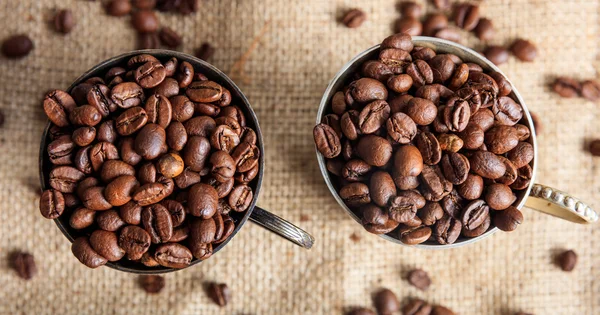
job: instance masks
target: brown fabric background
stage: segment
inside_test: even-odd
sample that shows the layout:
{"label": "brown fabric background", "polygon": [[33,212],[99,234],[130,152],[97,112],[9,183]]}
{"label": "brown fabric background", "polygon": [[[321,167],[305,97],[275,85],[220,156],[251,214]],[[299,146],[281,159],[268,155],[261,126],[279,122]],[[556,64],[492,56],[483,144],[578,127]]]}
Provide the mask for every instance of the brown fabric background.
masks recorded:
{"label": "brown fabric background", "polygon": [[[316,237],[316,244],[311,251],[299,249],[250,222],[222,252],[201,265],[166,276],[166,289],[158,295],[148,295],[137,286],[137,276],[104,268],[89,270],[70,254],[70,245],[52,222],[40,217],[37,204],[37,161],[39,141],[45,120],[40,101],[46,89],[67,87],[79,74],[104,59],[135,48],[134,33],[127,18],[106,17],[98,2],[49,0],[5,0],[0,2],[0,39],[16,33],[28,33],[35,41],[36,49],[27,58],[12,62],[0,57],[0,109],[6,114],[6,122],[0,133],[0,314],[139,314],[160,313],[181,314],[340,314],[345,307],[353,305],[371,306],[370,294],[379,287],[390,287],[400,298],[417,296],[449,307],[462,314],[507,314],[520,310],[541,314],[600,314],[600,227],[577,225],[524,209],[525,223],[515,233],[499,233],[490,238],[463,248],[440,251],[419,250],[398,246],[367,233],[341,210],[330,195],[318,171],[311,132],[320,98],[330,79],[347,60],[390,34],[393,21],[400,15],[395,11],[396,0],[251,0],[203,1],[202,13],[188,17],[160,14],[161,23],[185,32],[182,51],[190,53],[204,41],[212,42],[218,50],[211,62],[228,73],[264,26],[266,32],[236,79],[249,98],[261,122],[266,144],[265,179],[259,205],[298,224]],[[537,42],[540,57],[533,63],[520,63],[512,58],[503,68],[543,123],[539,154],[538,181],[571,192],[599,209],[600,160],[582,151],[587,139],[600,136],[599,105],[580,99],[561,99],[549,91],[548,84],[559,73],[580,78],[598,77],[600,39],[599,0],[481,0],[483,14],[493,19],[498,33],[492,43],[507,44],[519,35]],[[15,248],[30,251],[35,255],[39,273],[32,281],[22,281],[8,266],[6,255]],[[74,31],[66,37],[55,33],[47,25],[56,7],[71,7],[79,21]],[[221,310],[206,297],[201,283],[216,280],[228,283],[234,295],[230,305]],[[565,274],[552,264],[552,256],[562,248],[574,248],[581,258],[575,271]],[[368,20],[360,29],[350,30],[335,22],[344,9],[358,6],[368,13]],[[431,274],[434,285],[425,293],[410,287],[402,277],[412,267],[421,267]],[[480,48],[478,41],[470,34],[464,43]],[[357,241],[350,240],[353,233],[361,238]]]}

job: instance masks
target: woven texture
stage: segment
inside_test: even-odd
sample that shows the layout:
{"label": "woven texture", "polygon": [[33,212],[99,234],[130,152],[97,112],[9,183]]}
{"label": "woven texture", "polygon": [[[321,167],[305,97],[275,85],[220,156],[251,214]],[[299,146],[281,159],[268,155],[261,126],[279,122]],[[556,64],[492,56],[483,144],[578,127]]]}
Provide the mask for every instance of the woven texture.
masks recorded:
{"label": "woven texture", "polygon": [[[103,267],[93,271],[80,264],[70,253],[70,245],[53,223],[41,217],[37,207],[37,163],[39,140],[45,121],[40,101],[46,89],[67,87],[77,76],[100,61],[135,48],[135,36],[127,18],[107,17],[98,2],[66,0],[5,0],[0,2],[0,39],[16,33],[30,34],[37,48],[25,59],[13,61],[0,58],[0,107],[7,119],[0,133],[0,314],[340,314],[347,306],[371,306],[371,293],[379,287],[389,287],[401,298],[415,296],[450,307],[461,314],[508,314],[520,310],[538,314],[600,314],[600,226],[578,225],[524,209],[525,223],[513,233],[499,233],[478,243],[457,249],[438,251],[419,250],[395,245],[368,233],[344,213],[329,194],[318,169],[311,135],[320,98],[330,79],[345,62],[391,33],[391,27],[399,14],[395,9],[397,0],[260,0],[202,1],[202,13],[191,16],[160,14],[161,23],[185,33],[182,50],[190,54],[206,40],[218,49],[211,62],[234,77],[251,102],[259,118],[265,138],[266,172],[259,205],[294,222],[314,235],[317,242],[311,251],[301,249],[249,222],[222,252],[196,267],[166,275],[166,287],[159,295],[148,295],[137,285],[137,276]],[[600,160],[585,153],[583,147],[590,138],[600,137],[600,106],[582,99],[559,99],[547,86],[555,75],[571,75],[578,78],[597,77],[600,69],[599,50],[600,0],[487,0],[481,2],[483,14],[493,20],[497,31],[493,44],[508,44],[519,35],[538,43],[539,57],[534,63],[521,63],[512,58],[502,67],[545,126],[539,139],[538,182],[568,191],[600,209]],[[21,280],[9,268],[6,255],[16,248],[34,253],[39,272],[32,281]],[[74,31],[65,37],[54,32],[48,25],[55,8],[71,7],[78,21]],[[234,293],[231,303],[222,310],[208,299],[201,284],[206,281],[226,282]],[[551,263],[555,252],[572,247],[579,255],[579,263],[573,273],[564,273]],[[369,19],[358,29],[348,29],[334,21],[349,7],[362,7]],[[427,292],[417,291],[402,278],[414,266],[427,270],[434,283]],[[263,35],[242,69],[233,66],[262,31]],[[479,49],[481,45],[470,33],[463,43]]]}

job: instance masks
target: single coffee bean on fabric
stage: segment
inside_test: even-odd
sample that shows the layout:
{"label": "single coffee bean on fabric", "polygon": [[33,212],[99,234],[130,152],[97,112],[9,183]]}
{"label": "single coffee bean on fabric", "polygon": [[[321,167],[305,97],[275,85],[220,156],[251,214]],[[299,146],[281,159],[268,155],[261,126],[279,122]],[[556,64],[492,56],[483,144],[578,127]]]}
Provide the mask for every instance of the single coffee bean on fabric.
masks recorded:
{"label": "single coffee bean on fabric", "polygon": [[407,280],[408,280],[410,284],[423,291],[427,290],[431,284],[431,278],[430,280],[428,273],[421,269],[414,269],[409,272],[407,276]]}
{"label": "single coffee bean on fabric", "polygon": [[161,292],[165,286],[165,279],[163,276],[157,275],[141,275],[139,278],[139,283],[142,288],[148,293],[152,294],[156,294]]}
{"label": "single coffee bean on fabric", "polygon": [[556,260],[557,265],[564,271],[569,272],[573,271],[577,263],[578,257],[576,253],[572,250],[567,250],[557,255]]}
{"label": "single coffee bean on fabric", "polygon": [[351,9],[345,13],[341,21],[346,27],[351,28],[356,28],[361,26],[367,18],[367,16],[365,12],[359,9]]}
{"label": "single coffee bean on fabric", "polygon": [[14,35],[7,38],[2,42],[1,50],[3,55],[8,58],[15,59],[24,57],[28,55],[34,48],[34,44],[30,37],[26,35],[23,34],[19,35]]}
{"label": "single coffee bean on fabric", "polygon": [[10,267],[14,269],[19,277],[25,280],[30,280],[36,275],[37,271],[35,260],[33,255],[27,252],[15,251],[9,255]]}

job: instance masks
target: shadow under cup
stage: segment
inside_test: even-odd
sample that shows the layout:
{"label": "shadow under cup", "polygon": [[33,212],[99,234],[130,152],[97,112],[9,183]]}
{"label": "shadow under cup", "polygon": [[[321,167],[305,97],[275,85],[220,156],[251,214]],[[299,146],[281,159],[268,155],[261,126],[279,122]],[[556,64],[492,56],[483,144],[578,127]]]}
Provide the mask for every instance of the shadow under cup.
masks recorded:
{"label": "shadow under cup", "polygon": [[[331,112],[330,104],[334,94],[352,81],[353,74],[360,71],[361,64],[369,60],[377,59],[380,51],[378,44],[361,53],[346,64],[342,68],[331,81],[324,94],[319,107],[316,124],[321,123],[323,117]],[[497,66],[475,51],[456,43],[436,38],[417,36],[413,36],[412,40],[415,46],[419,46],[431,48],[439,54],[455,54],[464,61],[478,64],[487,72],[498,72],[508,79]],[[529,195],[535,180],[537,165],[537,149],[535,129],[528,109],[519,92],[509,80],[513,90],[509,96],[517,101],[522,106],[524,114],[521,123],[525,124],[531,131],[531,135],[527,141],[534,147],[534,158],[530,164],[533,171],[530,183],[527,188],[516,193],[517,199],[514,204],[518,209],[522,209]],[[491,235],[500,230],[491,224],[489,229],[483,234],[474,238],[468,238],[460,237],[454,244],[441,245],[435,242],[429,241],[416,245],[407,245],[401,242],[395,235],[397,230],[379,236],[389,241],[403,245],[420,248],[437,249],[458,247],[478,241]],[[337,180],[331,178],[326,166],[326,159],[317,151],[319,166],[324,179],[331,193],[343,209],[355,220],[362,225],[360,215],[348,207],[343,201],[338,193],[340,186]]]}
{"label": "shadow under cup", "polygon": [[[144,50],[130,52],[110,59],[97,65],[78,78],[68,89],[68,94],[77,85],[92,77],[98,76],[103,77],[107,70],[113,67],[120,66],[126,68],[127,62],[131,57],[145,53],[152,55],[164,63],[170,58],[175,57],[182,61],[186,61],[193,65],[195,71],[202,73],[209,79],[218,83],[230,91],[232,98],[231,104],[236,105],[242,110],[246,118],[246,125],[254,130],[257,136],[257,145],[262,153],[259,160],[259,172],[256,178],[248,184],[253,189],[253,199],[248,209],[244,212],[231,211],[230,216],[235,223],[235,228],[230,237],[213,248],[213,255],[223,248],[237,233],[253,213],[259,195],[263,177],[264,167],[264,148],[263,139],[257,117],[252,109],[248,100],[234,82],[218,69],[200,59],[179,52],[164,50]],[[42,190],[50,189],[49,174],[52,166],[47,153],[47,145],[50,141],[49,134],[50,123],[48,123],[43,133],[40,150],[39,163],[40,178]],[[115,262],[109,262],[105,265],[116,270],[140,274],[152,274],[163,273],[181,270],[159,266],[155,267],[142,266],[138,263],[131,262],[125,259]],[[54,221],[65,236],[72,242],[77,237],[87,234],[84,232],[71,228],[69,224],[69,213],[65,213]],[[192,266],[202,261],[195,258],[188,267]]]}

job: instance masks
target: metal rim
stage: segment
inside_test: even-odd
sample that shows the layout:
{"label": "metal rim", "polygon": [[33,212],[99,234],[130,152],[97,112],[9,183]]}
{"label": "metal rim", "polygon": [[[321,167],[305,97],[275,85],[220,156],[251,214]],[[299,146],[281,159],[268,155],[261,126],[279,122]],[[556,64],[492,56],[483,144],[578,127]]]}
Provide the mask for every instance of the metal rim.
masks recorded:
{"label": "metal rim", "polygon": [[[482,55],[471,49],[462,45],[449,41],[436,38],[421,36],[413,36],[412,40],[415,46],[423,46],[433,48],[436,52],[449,53],[460,53],[465,61],[476,63],[485,69],[501,73],[508,81],[512,87],[512,91],[510,95],[517,99],[523,109],[525,121],[530,129],[531,133],[529,140],[534,149],[534,158],[532,164],[532,178],[527,189],[520,192],[519,201],[517,208],[522,209],[535,181],[537,170],[537,156],[538,152],[535,129],[528,109],[521,95],[507,76],[495,65]],[[338,87],[344,82],[351,73],[371,55],[379,50],[380,45],[376,45],[359,54],[343,66],[330,82],[322,97],[317,114],[316,120],[316,124],[320,123],[329,102],[334,93],[338,91]],[[404,246],[428,249],[446,249],[459,247],[476,242],[490,236],[499,230],[497,227],[493,227],[478,237],[465,239],[459,239],[455,243],[446,245],[434,244],[428,244],[408,245],[403,243],[398,239],[386,234],[378,235],[380,237],[387,240]],[[321,174],[331,194],[342,208],[358,223],[362,225],[360,220],[353,211],[348,208],[340,197],[333,184],[327,171],[325,158],[315,149]]]}
{"label": "metal rim", "polygon": [[[262,184],[264,169],[264,147],[263,138],[258,119],[247,98],[238,86],[224,73],[212,65],[202,60],[187,54],[175,51],[159,49],[152,49],[150,50],[141,50],[128,52],[106,60],[96,65],[77,78],[66,91],[70,93],[75,86],[98,73],[103,72],[111,67],[125,63],[131,57],[142,54],[149,54],[155,56],[160,59],[175,57],[181,60],[189,62],[196,70],[200,69],[203,74],[228,88],[232,94],[232,99],[237,99],[243,104],[236,104],[245,110],[246,118],[250,118],[257,136],[257,145],[262,153],[259,158],[259,173],[256,179],[253,199],[248,209],[236,226],[229,238],[216,246],[213,250],[213,256],[223,248],[235,236],[250,217],[256,205]],[[116,270],[138,274],[154,274],[167,273],[182,270],[191,267],[203,261],[195,258],[188,267],[179,269],[163,267],[149,267],[139,268],[124,266],[117,262],[108,262],[106,266]],[[46,147],[49,139],[48,132],[52,124],[48,121],[42,135],[39,154],[39,166],[40,182],[42,191],[48,188],[47,181],[47,175],[44,170],[46,161]],[[74,239],[68,227],[67,228],[59,218],[53,220],[65,237],[72,243]]]}

